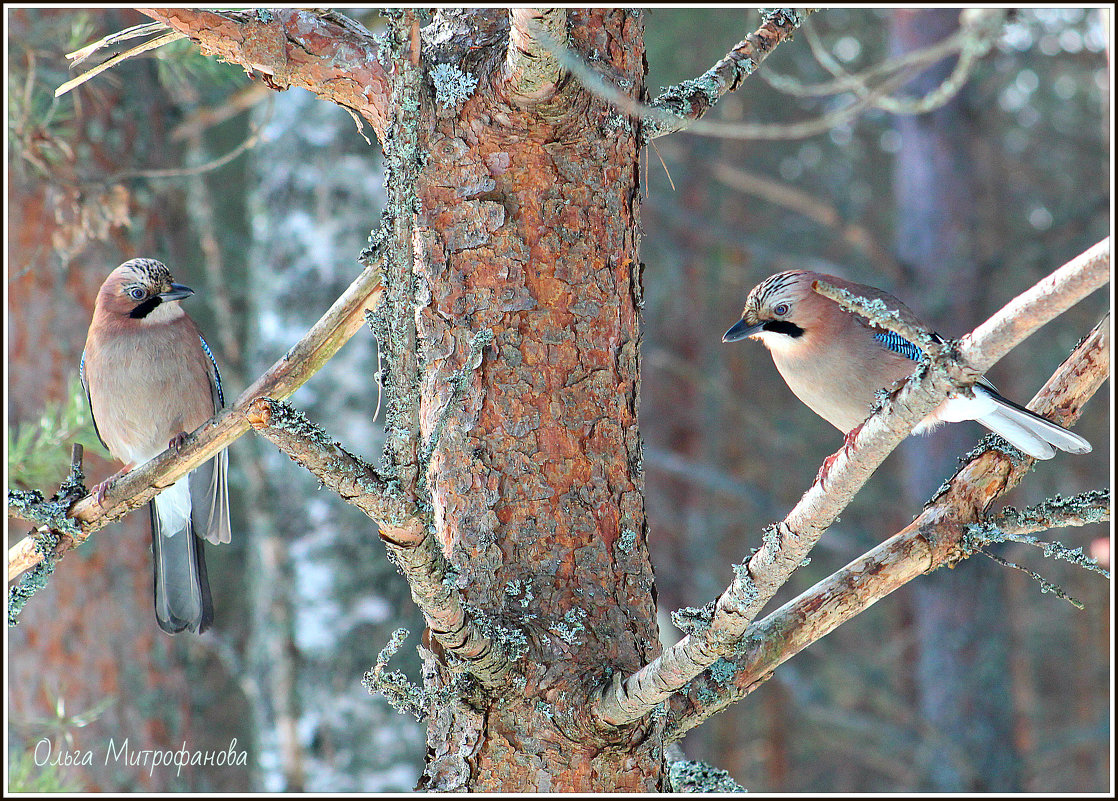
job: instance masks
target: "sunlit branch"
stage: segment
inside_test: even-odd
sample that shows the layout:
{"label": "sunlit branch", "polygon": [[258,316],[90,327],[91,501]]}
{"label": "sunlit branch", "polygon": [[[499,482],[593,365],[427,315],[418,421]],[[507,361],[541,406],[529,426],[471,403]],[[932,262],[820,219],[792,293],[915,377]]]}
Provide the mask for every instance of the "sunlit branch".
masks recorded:
{"label": "sunlit branch", "polygon": [[885,405],[848,436],[845,446],[828,459],[829,472],[823,471],[786,518],[765,531],[762,545],[746,562],[735,566],[735,579],[717,600],[710,623],[664,651],[659,658],[627,678],[618,677],[593,706],[596,718],[607,725],[621,725],[638,720],[715,662],[733,652],[751,621],[798,567],[821,536],[895,446],[953,390],[970,385],[995,362],[1036,329],[1106,283],[1109,277],[1109,240],[1103,241],[1009,303],[1005,308],[962,340],[956,356],[954,349],[945,348],[891,394]]}
{"label": "sunlit branch", "polygon": [[[979,447],[912,524],[747,629],[734,651],[726,656],[720,670],[702,673],[668,701],[668,721],[665,732],[665,742],[673,742],[703,721],[752,692],[777,666],[904,584],[944,564],[951,564],[969,554],[963,543],[973,522],[980,520],[993,502],[1018,485],[1031,469],[1031,460],[1017,460],[996,447]],[[1030,402],[1029,408],[1064,425],[1071,425],[1086,402],[1109,376],[1109,321],[1107,317],[1082,341]]]}
{"label": "sunlit branch", "polygon": [[[244,392],[231,407],[225,409],[190,435],[177,451],[168,450],[120,477],[107,490],[101,503],[92,495],[80,499],[69,511],[69,517],[80,527],[81,539],[151,500],[159,492],[224,449],[247,431],[249,426],[245,413],[253,401],[264,396],[279,399],[288,397],[312,376],[363,326],[365,310],[376,305],[381,294],[381,264],[375,263],[364,270],[296,345]],[[10,581],[42,560],[30,536],[8,549],[8,577]],[[64,535],[54,553],[59,555],[76,545],[74,536]]]}

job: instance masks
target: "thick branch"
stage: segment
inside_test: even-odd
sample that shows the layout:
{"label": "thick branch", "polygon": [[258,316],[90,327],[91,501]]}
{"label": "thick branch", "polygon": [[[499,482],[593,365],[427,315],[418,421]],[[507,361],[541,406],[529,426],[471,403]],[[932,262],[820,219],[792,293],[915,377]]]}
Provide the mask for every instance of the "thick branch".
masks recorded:
{"label": "thick branch", "polygon": [[[374,307],[380,299],[381,265],[376,263],[365,269],[298,343],[239,397],[232,407],[225,409],[190,435],[177,451],[166,451],[116,480],[108,489],[100,505],[93,496],[85,496],[71,508],[69,514],[80,526],[84,537],[148,502],[160,491],[220,452],[250,428],[245,413],[253,401],[263,396],[281,399],[288,397],[318,371],[363,324],[365,310]],[[41,561],[32,538],[28,536],[8,550],[8,581]],[[54,553],[59,556],[76,544],[72,537],[64,536]]]}
{"label": "thick branch", "polygon": [[[667,650],[659,658],[623,681],[619,677],[595,704],[594,715],[607,725],[622,725],[639,719],[720,658],[732,652],[748,625],[805,558],[818,539],[897,444],[953,390],[970,385],[999,358],[1046,321],[1053,318],[1108,280],[1109,257],[1098,257],[1096,251],[1106,252],[1107,239],[1037,284],[1051,294],[1043,294],[1035,287],[1007,305],[1023,320],[1020,325],[1007,324],[1004,309],[967,337],[969,364],[948,351],[938,354],[893,392],[889,402],[849,436],[846,445],[828,460],[832,462],[829,472],[824,470],[784,521],[766,530],[762,545],[745,564],[736,566],[734,581],[717,600],[710,625],[691,634]],[[995,329],[1006,339],[993,344],[987,332]]]}
{"label": "thick branch", "polygon": [[547,100],[555,93],[561,74],[561,65],[553,50],[567,47],[567,14],[565,8],[532,9],[528,8],[514,8],[509,10],[510,31],[505,64],[505,83],[509,100],[518,104],[540,103]]}
{"label": "thick branch", "polygon": [[491,688],[503,685],[509,674],[510,660],[505,649],[484,633],[466,611],[460,591],[447,577],[455,573],[434,539],[431,528],[415,502],[399,485],[384,478],[373,467],[347,451],[299,412],[270,398],[260,398],[253,402],[247,413],[252,427],[318,478],[323,484],[376,522],[388,550],[408,581],[413,597],[434,635],[447,651],[465,663],[468,670],[484,685]]}
{"label": "thick branch", "polygon": [[391,76],[378,59],[379,43],[359,24],[337,13],[285,8],[217,12],[182,8],[139,8],[141,12],[198,42],[202,53],[242,66],[248,73],[259,72],[271,88],[281,90],[294,85],[310,90],[324,99],[354,110],[370,123],[379,136],[383,136],[390,114]]}
{"label": "thick branch", "polygon": [[[748,628],[724,669],[702,674],[669,700],[665,742],[674,741],[712,715],[749,694],[780,664],[907,582],[942,565],[959,559],[969,524],[978,521],[995,500],[1019,484],[1032,467],[1032,460],[1015,460],[998,448],[978,450],[911,525]],[[1109,376],[1109,315],[1084,339],[1031,401],[1030,409],[1070,426],[1083,406]]]}

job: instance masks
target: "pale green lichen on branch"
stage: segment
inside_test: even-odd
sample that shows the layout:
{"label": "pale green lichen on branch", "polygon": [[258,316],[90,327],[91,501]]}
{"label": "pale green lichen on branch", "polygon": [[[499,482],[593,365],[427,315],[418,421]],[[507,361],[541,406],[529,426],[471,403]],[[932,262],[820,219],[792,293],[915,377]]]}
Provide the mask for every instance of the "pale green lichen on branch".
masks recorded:
{"label": "pale green lichen on branch", "polygon": [[422,720],[426,713],[427,697],[423,690],[411,682],[401,671],[386,671],[388,661],[399,650],[409,633],[404,627],[394,631],[385,647],[379,652],[374,666],[363,675],[362,684],[370,693],[382,695],[399,714],[411,714],[417,721]]}
{"label": "pale green lichen on branch", "polygon": [[681,631],[689,635],[709,627],[715,611],[715,601],[712,600],[703,607],[686,607],[675,610],[671,613],[672,623]]}
{"label": "pale green lichen on branch", "polygon": [[669,776],[672,791],[676,793],[741,793],[747,791],[725,771],[702,762],[692,761],[677,761],[670,763]]}
{"label": "pale green lichen on branch", "polygon": [[1110,578],[1110,573],[1099,565],[1095,559],[1085,554],[1081,547],[1072,549],[1056,541],[1043,541],[1027,532],[1054,527],[1103,523],[1110,520],[1110,491],[1105,489],[1089,491],[1069,498],[1058,496],[1020,511],[1008,506],[990,520],[970,525],[964,535],[963,546],[969,552],[980,551],[984,546],[1004,542],[1016,542],[1040,548],[1045,557],[1060,559]]}
{"label": "pale green lichen on branch", "polygon": [[466,101],[474,92],[478,83],[477,77],[465,72],[450,64],[444,63],[437,65],[431,72],[430,76],[435,92],[436,102],[445,109],[457,107]]}

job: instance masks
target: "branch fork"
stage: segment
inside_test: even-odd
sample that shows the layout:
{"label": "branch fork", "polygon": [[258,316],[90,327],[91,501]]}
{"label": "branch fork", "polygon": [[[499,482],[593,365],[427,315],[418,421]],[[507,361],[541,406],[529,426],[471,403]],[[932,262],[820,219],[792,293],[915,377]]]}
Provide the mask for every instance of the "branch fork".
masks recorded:
{"label": "branch fork", "polygon": [[704,670],[736,649],[752,620],[801,563],[816,542],[879,465],[919,420],[937,406],[958,383],[967,381],[974,372],[983,373],[1024,338],[1109,280],[1109,239],[1103,240],[1014,300],[960,342],[958,356],[946,353],[902,384],[890,402],[871,416],[858,431],[852,446],[836,453],[825,491],[817,479],[777,529],[780,536],[767,536],[761,547],[738,569],[736,579],[717,601],[710,624],[691,633],[651,663],[605,691],[593,705],[592,714],[606,725],[620,726],[633,722],[671,698]]}

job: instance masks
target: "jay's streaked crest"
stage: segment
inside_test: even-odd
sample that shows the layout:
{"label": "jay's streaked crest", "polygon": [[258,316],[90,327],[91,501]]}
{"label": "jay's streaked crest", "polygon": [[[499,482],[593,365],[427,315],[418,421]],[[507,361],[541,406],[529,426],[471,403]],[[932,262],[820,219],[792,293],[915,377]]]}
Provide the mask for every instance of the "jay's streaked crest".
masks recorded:
{"label": "jay's streaked crest", "polygon": [[[727,331],[722,341],[732,342],[751,337],[758,339],[769,349],[776,367],[793,393],[817,414],[846,434],[860,425],[870,414],[877,392],[912,374],[923,353],[917,346],[898,335],[872,326],[868,321],[811,289],[816,279],[863,297],[881,300],[910,324],[923,327],[914,314],[895,297],[878,289],[810,271],[787,271],[770,276],[750,291],[740,321]],[[994,431],[1023,453],[1038,459],[1051,459],[1057,449],[1078,454],[1091,452],[1091,445],[1083,438],[1001,396],[984,377],[973,386],[973,398],[960,394],[947,399],[913,429],[924,433],[940,423],[973,420]]]}
{"label": "jay's streaked crest", "polygon": [[[126,465],[122,473],[181,443],[184,437],[212,417],[225,404],[215,359],[196,326],[178,303],[194,293],[189,287],[174,283],[168,267],[152,259],[131,259],[113,270],[100,288],[81,361],[81,375],[99,438],[114,457]],[[160,628],[171,634],[188,629],[201,633],[213,622],[213,609],[207,577],[202,537],[214,544],[230,542],[226,451],[215,457],[165,489],[149,503],[153,548],[155,613]],[[103,497],[111,478],[94,489]]]}

